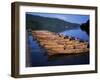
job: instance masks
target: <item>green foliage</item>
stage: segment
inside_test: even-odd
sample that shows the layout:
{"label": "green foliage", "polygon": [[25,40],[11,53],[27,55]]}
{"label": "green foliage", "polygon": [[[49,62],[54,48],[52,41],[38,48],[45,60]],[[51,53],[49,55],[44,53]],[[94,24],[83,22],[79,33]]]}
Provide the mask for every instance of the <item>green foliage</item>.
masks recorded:
{"label": "green foliage", "polygon": [[80,28],[84,31],[89,35],[90,22],[89,19],[87,22],[80,25]]}

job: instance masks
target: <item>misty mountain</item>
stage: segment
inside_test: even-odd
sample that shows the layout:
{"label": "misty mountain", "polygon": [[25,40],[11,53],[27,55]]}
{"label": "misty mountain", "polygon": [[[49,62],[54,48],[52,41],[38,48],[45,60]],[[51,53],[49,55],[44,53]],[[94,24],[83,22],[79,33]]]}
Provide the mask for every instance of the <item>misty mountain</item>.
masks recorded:
{"label": "misty mountain", "polygon": [[68,22],[60,19],[54,18],[45,17],[33,15],[31,14],[26,14],[26,29],[39,30],[48,30],[54,32],[61,32],[65,30],[75,29],[80,27],[80,25],[75,23]]}

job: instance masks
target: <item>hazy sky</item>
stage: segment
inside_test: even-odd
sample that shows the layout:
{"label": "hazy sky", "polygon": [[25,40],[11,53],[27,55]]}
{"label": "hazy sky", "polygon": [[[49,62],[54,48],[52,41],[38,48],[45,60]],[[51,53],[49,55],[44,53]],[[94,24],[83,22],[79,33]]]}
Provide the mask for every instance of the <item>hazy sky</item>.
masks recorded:
{"label": "hazy sky", "polygon": [[34,13],[30,12],[25,13],[28,14],[36,15],[45,17],[56,18],[61,19],[69,22],[81,24],[81,23],[85,23],[89,18],[89,15],[82,15],[68,14],[58,14],[44,13],[36,13],[32,12]]}

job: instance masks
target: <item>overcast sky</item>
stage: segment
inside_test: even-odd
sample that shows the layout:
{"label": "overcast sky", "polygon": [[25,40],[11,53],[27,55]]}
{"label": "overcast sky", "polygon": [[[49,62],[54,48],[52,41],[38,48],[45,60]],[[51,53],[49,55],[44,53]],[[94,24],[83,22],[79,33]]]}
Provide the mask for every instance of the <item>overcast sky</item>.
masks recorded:
{"label": "overcast sky", "polygon": [[81,24],[86,22],[89,18],[89,15],[82,15],[68,14],[58,14],[44,13],[38,13],[34,12],[36,13],[32,12],[28,12],[25,14],[30,14],[40,16],[46,17],[55,18],[61,19],[69,22]]}

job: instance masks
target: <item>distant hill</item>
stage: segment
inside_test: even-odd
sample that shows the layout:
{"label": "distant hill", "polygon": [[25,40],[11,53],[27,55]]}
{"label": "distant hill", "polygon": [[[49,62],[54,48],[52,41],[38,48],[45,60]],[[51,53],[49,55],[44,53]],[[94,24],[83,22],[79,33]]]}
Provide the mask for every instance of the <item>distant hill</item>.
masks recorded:
{"label": "distant hill", "polygon": [[71,29],[79,28],[81,26],[79,24],[73,23],[68,22],[60,19],[54,18],[45,17],[33,15],[31,14],[26,14],[26,29],[39,30],[48,30],[54,32],[61,32],[68,29],[68,30]]}

